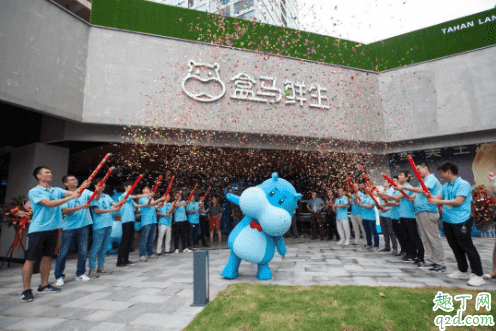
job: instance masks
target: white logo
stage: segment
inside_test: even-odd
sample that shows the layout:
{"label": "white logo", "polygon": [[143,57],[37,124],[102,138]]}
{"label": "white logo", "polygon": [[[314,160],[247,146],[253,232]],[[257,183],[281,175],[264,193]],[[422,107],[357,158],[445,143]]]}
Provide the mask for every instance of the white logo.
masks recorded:
{"label": "white logo", "polygon": [[213,65],[209,64],[195,63],[192,59],[188,63],[189,69],[188,73],[182,82],[183,91],[191,98],[197,101],[204,102],[212,102],[218,100],[223,97],[226,91],[225,85],[221,80],[219,74],[219,64],[215,63]]}

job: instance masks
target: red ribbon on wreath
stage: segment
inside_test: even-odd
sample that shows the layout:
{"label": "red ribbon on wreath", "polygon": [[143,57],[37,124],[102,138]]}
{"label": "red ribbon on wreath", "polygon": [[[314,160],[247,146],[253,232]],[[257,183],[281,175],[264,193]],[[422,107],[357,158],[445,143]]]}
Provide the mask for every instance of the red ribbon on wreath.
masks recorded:
{"label": "red ribbon on wreath", "polygon": [[13,244],[12,249],[13,252],[17,247],[18,246],[20,241],[22,242],[23,238],[24,237],[23,232],[29,219],[28,217],[24,217],[26,218],[19,219],[19,224],[16,230],[17,230],[15,235]]}

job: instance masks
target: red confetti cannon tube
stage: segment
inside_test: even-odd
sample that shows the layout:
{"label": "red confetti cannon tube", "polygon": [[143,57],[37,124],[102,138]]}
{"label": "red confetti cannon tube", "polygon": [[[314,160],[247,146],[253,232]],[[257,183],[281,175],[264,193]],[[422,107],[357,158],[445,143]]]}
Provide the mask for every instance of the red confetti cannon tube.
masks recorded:
{"label": "red confetti cannon tube", "polygon": [[428,199],[431,199],[432,197],[432,196],[429,191],[422,178],[421,175],[416,167],[416,166],[413,159],[409,154],[407,157],[414,172],[422,188]]}
{"label": "red confetti cannon tube", "polygon": [[347,192],[349,195],[350,191],[350,187],[351,177],[350,179],[347,175],[346,181],[347,187]]}
{"label": "red confetti cannon tube", "polygon": [[122,206],[138,184],[141,179],[142,179],[143,175],[140,174],[134,183],[131,188],[125,196],[119,203],[119,206]]}
{"label": "red confetti cannon tube", "polygon": [[364,186],[362,186],[369,195],[373,200],[381,211],[384,212],[385,212],[384,208],[381,207],[370,191],[363,185]]}
{"label": "red confetti cannon tube", "polygon": [[329,194],[329,202],[330,206],[334,206],[334,204],[332,198],[332,194]]}
{"label": "red confetti cannon tube", "polygon": [[[156,192],[161,181],[163,177],[161,174],[158,178],[152,191],[153,193],[157,193]],[[148,201],[147,205],[151,205],[150,204],[152,200],[152,197],[150,197]]]}
{"label": "red confetti cannon tube", "polygon": [[[363,166],[361,166],[363,174],[362,172],[362,174],[366,182],[372,190],[377,191],[375,192],[380,193],[379,189],[376,187],[374,183],[370,181],[370,179],[367,174],[366,174]],[[390,204],[388,200],[383,199],[384,203],[389,206],[390,206]]]}
{"label": "red confetti cannon tube", "polygon": [[[97,184],[96,188],[101,188],[109,177],[112,172],[113,172],[115,168],[113,167],[111,167],[108,171],[103,179]],[[91,196],[86,203],[88,205],[90,204],[93,199],[94,199],[98,192],[97,189],[95,189],[95,190]]]}
{"label": "red confetti cannon tube", "polygon": [[112,156],[112,153],[108,153],[103,159],[93,172],[86,181],[84,181],[82,186],[81,187],[78,192],[79,194],[83,194],[82,193],[86,187],[86,185],[84,184],[91,183],[91,182],[100,170],[108,159]]}
{"label": "red confetti cannon tube", "polygon": [[190,203],[196,190],[198,186],[198,184],[195,184],[195,186],[191,193],[190,194],[186,203],[186,205]]}
{"label": "red confetti cannon tube", "polygon": [[207,196],[211,189],[211,187],[208,187],[207,191],[206,192],[203,196],[201,200],[200,199],[200,204],[204,202]]}
{"label": "red confetti cannon tube", "polygon": [[[398,185],[388,176],[384,173],[382,173],[382,176],[394,187],[398,187]],[[410,202],[414,202],[414,200],[402,190],[400,190],[400,193],[402,193],[406,199],[410,201]]]}
{"label": "red confetti cannon tube", "polygon": [[[173,181],[175,177],[176,176],[172,176],[172,177],[167,188],[165,193],[164,196],[165,197],[167,196],[172,186]],[[163,207],[165,202],[165,199],[160,205],[160,207]]]}

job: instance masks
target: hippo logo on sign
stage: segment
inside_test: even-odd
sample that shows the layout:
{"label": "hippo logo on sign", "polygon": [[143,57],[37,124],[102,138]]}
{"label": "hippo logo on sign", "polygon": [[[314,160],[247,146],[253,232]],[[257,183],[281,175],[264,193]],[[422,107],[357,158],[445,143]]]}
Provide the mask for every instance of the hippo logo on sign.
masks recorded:
{"label": "hippo logo on sign", "polygon": [[196,101],[205,102],[212,102],[218,100],[223,97],[226,91],[225,85],[221,80],[219,74],[219,64],[215,63],[213,64],[207,64],[197,63],[191,60],[188,63],[189,70],[187,75],[182,82],[182,87],[185,94]]}

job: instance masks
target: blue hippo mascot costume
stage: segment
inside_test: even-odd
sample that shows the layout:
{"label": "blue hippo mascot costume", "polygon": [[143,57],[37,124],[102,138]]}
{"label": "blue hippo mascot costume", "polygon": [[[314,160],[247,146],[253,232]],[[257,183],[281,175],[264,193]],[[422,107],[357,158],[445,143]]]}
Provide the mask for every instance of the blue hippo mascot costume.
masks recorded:
{"label": "blue hippo mascot costume", "polygon": [[239,206],[242,212],[246,215],[232,231],[228,239],[228,246],[231,250],[229,260],[221,274],[224,278],[233,279],[238,278],[238,271],[241,259],[258,265],[257,279],[262,280],[269,280],[273,278],[268,262],[272,260],[276,247],[279,254],[284,256],[286,252],[283,235],[290,228],[292,215],[298,201],[301,197],[289,182],[278,177],[277,173],[273,173],[271,178],[256,186],[247,189],[239,196],[228,194],[226,199]]}

